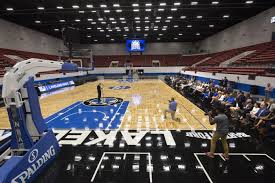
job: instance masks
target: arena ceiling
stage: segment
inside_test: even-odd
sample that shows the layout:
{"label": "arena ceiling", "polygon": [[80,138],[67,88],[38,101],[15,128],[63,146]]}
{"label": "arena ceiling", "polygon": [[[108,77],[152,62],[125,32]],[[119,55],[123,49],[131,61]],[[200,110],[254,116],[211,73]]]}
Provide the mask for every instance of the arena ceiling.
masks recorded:
{"label": "arena ceiling", "polygon": [[63,28],[68,27],[73,27],[78,28],[81,32],[81,43],[102,43],[123,42],[128,38],[144,38],[149,42],[193,42],[203,39],[237,23],[249,18],[275,5],[274,0],[165,0],[162,1],[156,0],[57,0],[1,0],[0,7],[0,18],[2,18],[33,29],[61,38]]}

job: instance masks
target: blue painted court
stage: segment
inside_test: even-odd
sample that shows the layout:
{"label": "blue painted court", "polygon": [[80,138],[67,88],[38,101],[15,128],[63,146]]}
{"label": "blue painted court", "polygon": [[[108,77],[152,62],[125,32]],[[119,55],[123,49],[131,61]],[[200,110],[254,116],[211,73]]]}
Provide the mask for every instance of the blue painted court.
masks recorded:
{"label": "blue painted court", "polygon": [[[123,117],[126,112],[129,102],[127,101],[123,101],[119,103],[111,105],[108,105],[109,100],[105,105],[85,105],[85,102],[77,102],[52,115],[45,119],[46,123],[50,128],[65,129],[71,128],[80,129],[115,129],[119,128],[121,122]],[[110,100],[111,103],[114,99]],[[91,100],[94,103],[95,102]]]}

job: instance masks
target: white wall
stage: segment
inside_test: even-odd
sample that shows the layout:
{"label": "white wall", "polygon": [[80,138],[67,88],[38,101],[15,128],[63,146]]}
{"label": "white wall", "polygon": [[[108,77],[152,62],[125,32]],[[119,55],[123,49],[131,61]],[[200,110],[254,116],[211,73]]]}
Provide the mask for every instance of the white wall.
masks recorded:
{"label": "white wall", "polygon": [[[188,53],[190,49],[192,52],[194,49],[192,43],[182,42],[183,43],[177,42],[173,42],[167,43],[161,42],[159,43],[147,43],[146,46],[145,50],[144,55],[153,55],[174,54],[181,54]],[[80,45],[79,48],[87,48],[92,49],[93,53],[93,55],[129,55],[129,54],[126,49],[126,43],[116,44],[118,43],[111,43],[109,44],[98,44],[84,45]]]}
{"label": "white wall", "polygon": [[[210,52],[210,53],[222,51],[236,48],[248,46],[271,41],[272,37],[272,32],[275,31],[275,24],[270,24],[271,17],[275,16],[275,7],[267,10],[249,19],[237,24],[218,33],[201,41],[196,43],[196,46],[201,50],[205,50]],[[228,20],[223,20],[226,21]]]}
{"label": "white wall", "polygon": [[4,48],[17,50],[33,52],[40,53],[55,55],[58,55],[58,50],[63,49],[63,41],[61,40],[48,35],[19,25],[0,19],[0,48]]}
{"label": "white wall", "polygon": [[[164,73],[162,74],[169,73],[179,73],[182,69],[184,67],[132,67],[135,69],[143,69],[144,71],[144,73]],[[126,72],[126,68],[124,67],[120,67],[118,68],[95,68],[95,70],[90,72],[92,74],[124,74]]]}

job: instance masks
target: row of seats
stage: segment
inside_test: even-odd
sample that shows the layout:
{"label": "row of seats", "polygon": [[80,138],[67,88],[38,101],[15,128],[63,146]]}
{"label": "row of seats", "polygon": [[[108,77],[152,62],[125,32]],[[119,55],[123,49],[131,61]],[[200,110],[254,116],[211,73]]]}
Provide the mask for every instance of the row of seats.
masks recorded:
{"label": "row of seats", "polygon": [[[246,47],[235,49],[230,50],[212,54],[190,55],[191,56],[178,54],[170,55],[134,55],[100,56],[94,56],[94,67],[109,67],[112,61],[120,61],[118,66],[123,67],[125,63],[129,60],[135,67],[151,67],[154,60],[158,60],[161,66],[191,66],[195,64],[199,67],[214,66],[218,66],[222,63],[236,56],[251,50],[252,52],[246,56],[239,59],[230,64],[233,66],[239,67],[247,65],[259,65],[266,66],[266,64],[270,64],[275,63],[275,41],[271,41],[273,42],[269,42]],[[42,54],[8,49],[0,49],[0,76],[3,75],[5,67],[10,67],[16,63],[16,61],[12,59],[7,57],[7,55],[13,55],[19,57],[23,59],[34,58],[46,59],[51,60],[58,60],[59,57],[55,55]],[[84,67],[89,67],[89,58],[85,58],[83,62]],[[241,72],[239,71],[232,70],[230,71],[226,70],[226,72]],[[216,67],[211,69],[214,71],[219,72]],[[223,68],[221,72],[225,72]],[[199,70],[203,70],[200,67]],[[207,67],[206,70],[210,70]],[[247,71],[242,71],[245,73]]]}
{"label": "row of seats", "polygon": [[202,63],[198,64],[198,66],[217,66],[226,61],[245,52],[252,51],[252,53],[233,62],[231,66],[246,65],[252,64],[256,66],[258,64],[265,64],[270,62],[274,62],[275,58],[275,41],[271,41],[273,42],[269,42],[250,46],[225,51],[212,54],[209,54],[209,58],[210,56],[211,58]]}
{"label": "row of seats", "polygon": [[235,61],[233,65],[240,65],[238,64],[245,65],[251,65],[249,64],[257,65],[269,63],[273,62],[274,64],[275,56],[275,41],[270,42],[264,43],[248,47],[248,50],[255,50],[254,52],[236,61]]}
{"label": "row of seats", "polygon": [[54,55],[45,54],[37,53],[22,51],[7,49],[0,48],[0,55],[12,55],[17,56],[23,59],[36,58],[50,60],[58,60],[58,56]]}
{"label": "row of seats", "polygon": [[184,56],[177,54],[179,55],[134,55],[128,56],[130,55],[110,56],[94,56],[95,66],[96,67],[109,67],[112,61],[119,61],[119,67],[123,67],[126,62],[129,61],[136,67],[152,67],[153,63],[154,60],[158,60],[160,62],[160,66],[191,66],[196,63],[199,62],[208,57],[209,56],[205,54],[201,55]]}
{"label": "row of seats", "polygon": [[232,67],[228,67],[224,68],[220,67],[199,67],[193,68],[195,67],[191,67],[183,69],[186,71],[206,72],[217,73],[237,74],[254,75],[271,76],[271,77],[275,75],[275,74],[269,73],[269,71],[267,69],[263,68],[248,68]]}
{"label": "row of seats", "polygon": [[160,66],[177,66],[181,63],[179,63],[181,60],[181,55],[121,55],[119,56],[94,56],[94,61],[95,67],[109,67],[112,61],[119,61],[119,67],[123,67],[126,62],[129,61],[136,67],[152,67],[152,62],[153,60],[157,60],[160,62]]}
{"label": "row of seats", "polygon": [[[0,77],[2,77],[3,76],[5,72],[5,68],[10,67],[11,67],[19,61],[28,59],[33,58],[43,59],[48,60],[59,60],[59,56],[53,55],[44,54],[38,53],[28,52],[15,50],[7,49],[0,48]],[[82,66],[84,67],[88,67],[89,65],[90,59],[88,58],[81,58],[82,60]],[[69,59],[66,57],[61,57],[62,61],[63,60]],[[53,72],[46,72],[43,74],[48,74]]]}
{"label": "row of seats", "polygon": [[263,43],[255,45],[225,51],[211,54],[192,55],[188,56],[176,55],[136,55],[130,56],[126,55],[114,56],[95,56],[94,58],[96,67],[109,67],[112,61],[119,61],[119,66],[123,66],[126,61],[129,60],[133,63],[134,66],[143,66],[148,67],[152,66],[152,60],[160,60],[160,66],[191,66],[195,64],[198,66],[218,66],[222,63],[234,57],[246,52],[251,51],[251,53],[231,63],[232,66],[243,66],[252,64],[256,66],[260,64],[264,65],[274,63],[275,59],[275,41],[271,42]]}

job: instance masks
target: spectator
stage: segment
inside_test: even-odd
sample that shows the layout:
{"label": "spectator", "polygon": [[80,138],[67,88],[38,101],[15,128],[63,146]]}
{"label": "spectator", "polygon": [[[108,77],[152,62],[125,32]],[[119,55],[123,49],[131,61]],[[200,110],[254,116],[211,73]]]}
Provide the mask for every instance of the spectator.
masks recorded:
{"label": "spectator", "polygon": [[[251,99],[249,99],[243,104],[246,105],[242,108],[238,107],[240,106],[238,105],[235,107],[230,107],[230,109],[233,117],[234,116],[235,118],[239,118],[240,120],[244,118],[243,117],[253,109],[253,104]],[[259,108],[259,106],[256,102],[255,105],[258,106],[257,111],[254,113],[256,114]]]}
{"label": "spectator", "polygon": [[261,127],[259,126],[264,124],[265,124],[265,123],[274,121],[275,119],[275,109],[273,109],[268,115],[260,119],[256,125],[254,126],[257,128]]}
{"label": "spectator", "polygon": [[258,112],[260,108],[260,104],[256,102],[253,107],[251,111],[250,110],[250,115],[256,115]]}
{"label": "spectator", "polygon": [[244,105],[246,101],[246,98],[243,92],[241,91],[239,92],[238,92],[236,100],[237,107],[240,107],[238,108],[243,109]]}
{"label": "spectator", "polygon": [[245,122],[242,123],[246,124],[251,124],[251,122],[254,123],[252,122],[257,122],[263,117],[267,116],[269,113],[268,107],[267,109],[268,104],[264,102],[263,101],[260,105],[260,109],[258,110],[256,114],[252,114],[254,113],[250,114],[250,113],[246,115],[246,119]]}
{"label": "spectator", "polygon": [[272,111],[274,108],[275,110],[275,100],[274,100],[270,102],[269,110]]}
{"label": "spectator", "polygon": [[228,80],[227,77],[223,77],[225,78],[221,81],[221,86],[224,86],[222,87],[227,88],[228,84]]}
{"label": "spectator", "polygon": [[268,83],[265,89],[265,100],[268,101],[270,100],[272,93],[273,88],[272,87],[270,83]]}
{"label": "spectator", "polygon": [[226,107],[230,107],[235,105],[235,99],[232,93],[230,93],[229,95],[228,93],[228,98],[225,99],[223,103]]}
{"label": "spectator", "polygon": [[271,113],[267,116],[263,118],[259,121],[255,127],[259,129],[258,130],[260,134],[260,140],[261,140],[265,137],[271,137],[273,140],[275,137],[275,109],[272,109]]}
{"label": "spectator", "polygon": [[225,96],[224,92],[220,91],[219,99],[217,99],[221,102],[224,101],[226,96]]}

